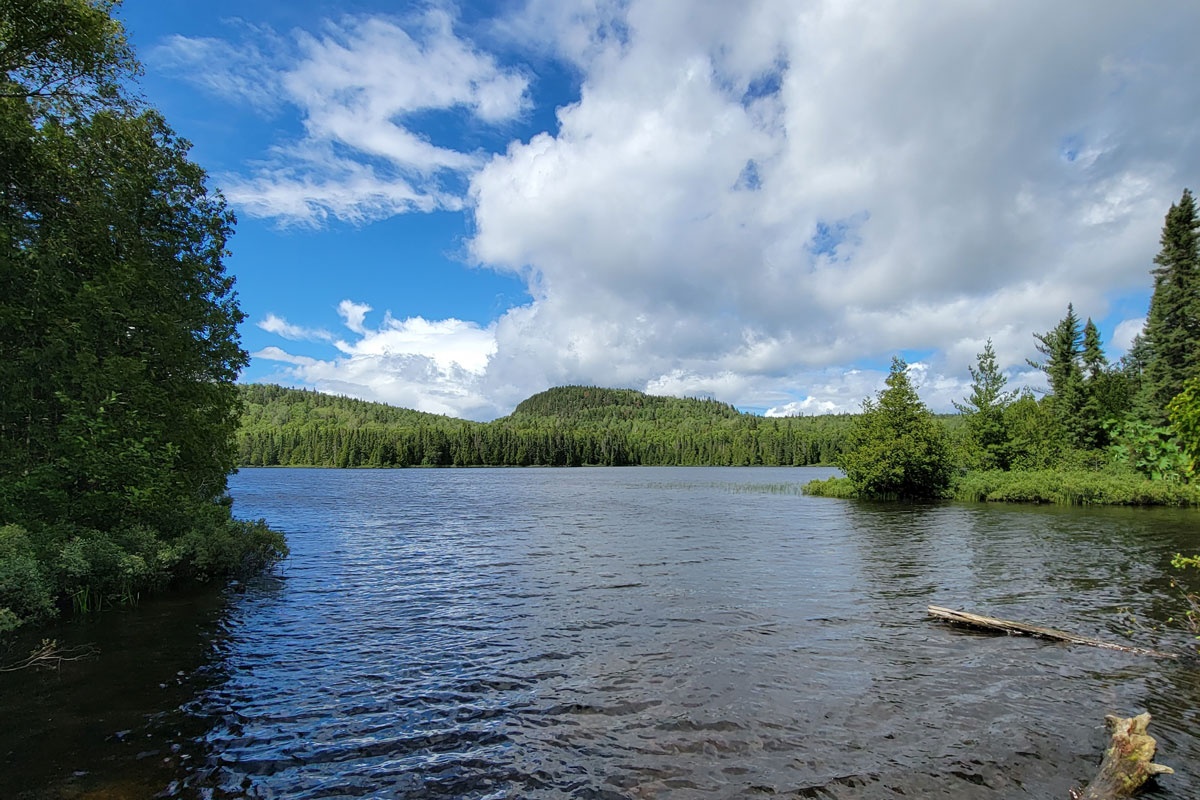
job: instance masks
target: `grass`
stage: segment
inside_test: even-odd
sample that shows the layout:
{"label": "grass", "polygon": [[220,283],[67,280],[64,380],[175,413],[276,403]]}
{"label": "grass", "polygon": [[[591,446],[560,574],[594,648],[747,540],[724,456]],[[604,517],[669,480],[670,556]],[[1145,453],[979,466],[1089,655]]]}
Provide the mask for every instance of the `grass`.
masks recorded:
{"label": "grass", "polygon": [[[1200,507],[1200,485],[1150,479],[1134,474],[1078,470],[990,471],[969,473],[957,479],[951,489],[950,499],[968,502],[994,502],[1037,503],[1075,506],[1094,505]],[[849,479],[842,477],[823,479],[804,484],[803,493],[813,496],[847,499],[859,497]]]}
{"label": "grass", "polygon": [[967,474],[958,480],[952,490],[954,499],[966,501],[1041,503],[1061,505],[1098,505],[1200,507],[1200,487],[1190,484],[1150,479],[1133,474],[1074,470],[1040,470],[1023,472],[990,471]]}

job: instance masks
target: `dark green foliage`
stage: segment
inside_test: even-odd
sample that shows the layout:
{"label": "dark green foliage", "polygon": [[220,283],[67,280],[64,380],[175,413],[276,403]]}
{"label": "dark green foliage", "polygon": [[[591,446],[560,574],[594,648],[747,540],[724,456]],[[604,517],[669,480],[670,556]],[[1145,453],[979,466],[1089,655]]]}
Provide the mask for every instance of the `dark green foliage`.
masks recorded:
{"label": "dark green foliage", "polygon": [[648,395],[638,391],[626,389],[612,389],[584,386],[566,386],[553,388],[530,397],[516,406],[510,419],[551,417],[570,422],[607,422],[614,419],[669,420],[686,418],[710,423],[741,419],[745,416],[731,405],[710,399],[688,399]]}
{"label": "dark green foliage", "polygon": [[854,419],[849,432],[847,448],[836,461],[854,487],[856,494],[865,498],[930,499],[942,496],[950,481],[951,461],[947,439],[944,430],[920,400],[907,375],[907,364],[898,357],[893,360],[886,387],[873,402],[870,398],[863,401],[863,413]]}
{"label": "dark green foliage", "polygon": [[1186,475],[1193,479],[1200,468],[1200,378],[1192,378],[1186,382],[1182,391],[1168,404],[1167,413],[1179,447],[1186,455]]}
{"label": "dark green foliage", "polygon": [[1083,348],[1081,354],[1084,378],[1091,381],[1097,380],[1106,370],[1108,362],[1103,350],[1103,344],[1098,330],[1090,317],[1089,317],[1084,327],[1083,336]]}
{"label": "dark green foliage", "polygon": [[1004,416],[1006,430],[1010,436],[1009,445],[1010,460],[1009,467],[1014,470],[1030,470],[1045,469],[1060,463],[1070,449],[1065,434],[1047,404],[1036,399],[1031,392],[1025,390],[1006,408]]}
{"label": "dark green foliage", "polygon": [[1004,390],[1007,380],[998,368],[992,342],[989,338],[982,352],[977,355],[977,367],[969,367],[972,380],[972,394],[961,403],[954,403],[955,408],[966,418],[966,431],[969,442],[968,451],[969,467],[982,469],[1007,468],[1010,461],[1010,438],[1004,412],[1012,403],[1018,393]]}
{"label": "dark green foliage", "polygon": [[1192,460],[1182,447],[1175,430],[1170,427],[1161,427],[1133,418],[1128,418],[1110,425],[1110,451],[1114,461],[1149,479],[1177,482],[1186,480],[1190,474]]}
{"label": "dark green foliage", "polygon": [[1119,369],[1109,368],[1098,329],[1090,318],[1081,328],[1073,307],[1069,303],[1067,314],[1052,331],[1036,335],[1038,351],[1046,357],[1042,362],[1028,361],[1030,365],[1043,370],[1047,376],[1051,390],[1043,402],[1057,429],[1057,437],[1069,449],[1087,451],[1103,448],[1108,442],[1107,429],[1113,419],[1119,418],[1129,409],[1132,377],[1126,365]]}
{"label": "dark green foliage", "polygon": [[12,629],[26,621],[44,621],[54,614],[52,586],[26,531],[17,526],[8,525],[0,528],[0,634]]}
{"label": "dark green foliage", "polygon": [[1041,334],[1033,334],[1037,342],[1036,348],[1045,358],[1040,362],[1028,361],[1029,365],[1046,373],[1050,386],[1050,392],[1057,397],[1062,397],[1071,393],[1073,389],[1082,379],[1079,361],[1082,352],[1083,334],[1072,304],[1068,304],[1067,314],[1052,330]]}
{"label": "dark green foliage", "polygon": [[244,409],[238,440],[240,464],[251,466],[391,467],[438,466],[808,465],[831,462],[842,447],[850,416],[764,418],[742,413],[726,404],[713,401],[652,396],[631,390],[613,390],[574,386],[554,388],[523,401],[511,416],[485,424],[391,407],[386,405],[273,386],[241,386]]}
{"label": "dark green foliage", "polygon": [[1050,393],[1046,400],[1052,414],[1072,445],[1078,444],[1085,436],[1080,427],[1083,417],[1082,412],[1087,400],[1081,363],[1084,335],[1073,305],[1069,304],[1066,316],[1052,330],[1042,334],[1033,334],[1037,342],[1036,349],[1045,357],[1041,362],[1027,361],[1030,365],[1045,372],[1050,386]]}
{"label": "dark green foliage", "polygon": [[[121,87],[139,68],[104,0],[0,0],[0,476],[0,523],[20,525],[53,596],[71,598],[78,611],[135,599],[140,591],[159,587],[203,559],[179,544],[197,536],[228,537],[235,528],[248,555],[260,547],[255,533],[232,522],[223,495],[236,458],[232,438],[238,419],[237,374],[247,361],[236,331],[242,316],[223,264],[234,220],[220,195],[207,189],[205,172],[188,159],[188,144],[174,135],[161,116],[122,94]],[[37,619],[41,613],[29,605],[8,610],[18,618]],[[27,550],[11,557],[27,578]]]}
{"label": "dark green foliage", "polygon": [[71,114],[105,103],[121,103],[120,84],[139,69],[119,23],[110,14],[117,3],[107,0],[0,0],[0,73],[7,77],[0,85],[0,100],[12,99],[35,102],[56,108],[60,113]]}
{"label": "dark green foliage", "polygon": [[1185,189],[1179,202],[1172,205],[1166,216],[1160,240],[1161,250],[1154,260],[1154,288],[1143,336],[1147,347],[1138,411],[1143,419],[1154,424],[1165,424],[1167,404],[1183,390],[1184,382],[1200,375],[1200,224],[1194,199],[1190,191]]}

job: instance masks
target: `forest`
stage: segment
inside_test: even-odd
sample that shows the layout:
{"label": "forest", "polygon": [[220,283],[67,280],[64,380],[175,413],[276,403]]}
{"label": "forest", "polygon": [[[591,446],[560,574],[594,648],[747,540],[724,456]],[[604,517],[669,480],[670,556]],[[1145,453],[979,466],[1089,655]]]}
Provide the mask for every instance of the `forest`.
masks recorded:
{"label": "forest", "polygon": [[254,384],[239,386],[244,408],[237,436],[238,462],[245,466],[404,467],[421,466],[614,466],[647,465],[799,466],[830,463],[842,447],[850,415],[766,418],[740,412],[730,405],[712,400],[652,396],[634,390],[576,386],[552,388],[520,403],[509,416],[487,423],[478,423],[304,390]]}

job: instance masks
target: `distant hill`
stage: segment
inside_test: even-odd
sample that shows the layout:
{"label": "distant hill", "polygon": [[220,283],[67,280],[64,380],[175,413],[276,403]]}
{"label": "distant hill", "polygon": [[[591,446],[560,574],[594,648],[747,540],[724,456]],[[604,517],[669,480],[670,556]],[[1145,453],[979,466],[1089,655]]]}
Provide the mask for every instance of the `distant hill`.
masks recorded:
{"label": "distant hill", "polygon": [[246,466],[406,467],[411,466],[756,465],[804,465],[828,463],[841,449],[850,415],[784,418],[765,418],[740,412],[719,401],[655,396],[633,390],[578,386],[557,387],[535,395],[520,403],[510,416],[484,424],[305,390],[255,384],[239,387],[245,407],[238,435],[240,464]]}
{"label": "distant hill", "polygon": [[627,389],[612,389],[584,386],[565,386],[550,389],[532,396],[518,405],[509,419],[536,418],[551,418],[571,422],[607,422],[615,420],[692,420],[723,421],[745,417],[731,405],[713,400],[681,398],[649,395],[639,391]]}

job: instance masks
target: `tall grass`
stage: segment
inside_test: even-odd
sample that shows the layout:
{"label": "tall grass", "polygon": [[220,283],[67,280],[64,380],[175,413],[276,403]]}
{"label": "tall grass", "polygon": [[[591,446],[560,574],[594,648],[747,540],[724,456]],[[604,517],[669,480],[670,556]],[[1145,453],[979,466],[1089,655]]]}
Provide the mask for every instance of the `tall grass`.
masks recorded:
{"label": "tall grass", "polygon": [[990,471],[970,473],[958,479],[952,489],[954,499],[966,501],[1040,503],[1067,505],[1174,506],[1179,507],[1200,506],[1200,486],[1169,481],[1153,480],[1129,473],[1117,473],[1080,470],[1040,470],[1036,471]]}

